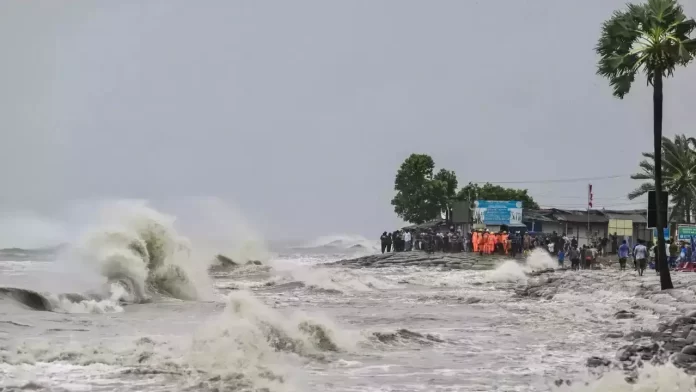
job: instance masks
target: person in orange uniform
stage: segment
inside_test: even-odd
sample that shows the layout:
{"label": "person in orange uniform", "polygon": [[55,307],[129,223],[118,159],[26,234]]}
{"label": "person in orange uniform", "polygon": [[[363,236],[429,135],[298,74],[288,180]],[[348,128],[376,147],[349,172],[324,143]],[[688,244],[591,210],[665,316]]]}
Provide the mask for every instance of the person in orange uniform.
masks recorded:
{"label": "person in orange uniform", "polygon": [[509,239],[508,235],[506,231],[503,231],[502,236],[501,234],[501,239],[504,251],[506,255],[508,254],[509,246],[508,239]]}
{"label": "person in orange uniform", "polygon": [[472,242],[473,252],[478,252],[479,244],[479,235],[478,231],[473,231],[472,234]]}
{"label": "person in orange uniform", "polygon": [[487,253],[488,244],[489,238],[489,233],[487,232],[483,232],[480,239],[479,246],[479,252],[480,254]]}
{"label": "person in orange uniform", "polygon": [[496,240],[496,236],[494,234],[490,234],[489,236],[488,249],[488,254],[493,254],[495,251]]}

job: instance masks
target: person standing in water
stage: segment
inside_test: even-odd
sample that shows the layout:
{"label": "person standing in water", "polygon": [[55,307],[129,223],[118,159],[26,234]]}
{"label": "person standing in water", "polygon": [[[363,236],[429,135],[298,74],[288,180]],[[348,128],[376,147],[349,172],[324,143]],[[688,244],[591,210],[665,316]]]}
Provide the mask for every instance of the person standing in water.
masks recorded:
{"label": "person standing in water", "polygon": [[627,258],[628,258],[630,250],[628,245],[627,244],[626,240],[623,240],[621,245],[618,250],[620,269],[621,271],[625,271],[626,267]]}
{"label": "person standing in water", "polygon": [[638,240],[638,245],[635,247],[634,252],[638,267],[639,276],[643,276],[643,272],[647,267],[647,260],[648,252],[647,248],[644,244],[644,241],[641,239]]}
{"label": "person standing in water", "polygon": [[569,252],[569,257],[571,261],[571,269],[575,270],[579,270],[580,266],[580,253],[577,247],[578,246],[572,246],[570,251]]}
{"label": "person standing in water", "polygon": [[564,267],[564,263],[565,253],[564,249],[560,249],[558,253],[558,259],[559,267],[562,268]]}

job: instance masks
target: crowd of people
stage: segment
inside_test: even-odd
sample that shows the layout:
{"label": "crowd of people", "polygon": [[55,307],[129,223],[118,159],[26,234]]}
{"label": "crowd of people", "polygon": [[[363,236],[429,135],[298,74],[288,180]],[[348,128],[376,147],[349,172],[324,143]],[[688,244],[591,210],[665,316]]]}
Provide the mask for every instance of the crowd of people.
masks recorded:
{"label": "crowd of people", "polygon": [[416,229],[403,229],[390,233],[384,231],[380,238],[382,253],[389,252],[399,252],[416,250],[420,250],[428,252],[461,252],[465,250],[465,240],[460,231],[451,227],[447,233],[441,231],[437,232],[431,229],[426,229],[422,230]]}
{"label": "crowd of people", "polygon": [[[577,238],[554,232],[550,234],[523,232],[517,231],[509,233],[505,230],[494,232],[487,230],[474,230],[465,234],[451,226],[448,230],[420,229],[402,229],[391,233],[385,232],[380,237],[382,253],[418,250],[429,252],[475,252],[481,255],[508,255],[514,257],[520,254],[525,254],[537,248],[545,249],[558,260],[559,267],[564,268],[568,260],[571,270],[594,269],[598,264],[598,257],[607,255],[607,247],[611,241],[611,251],[619,256],[619,269],[625,270],[629,260],[633,260],[633,267],[641,276],[646,269],[660,270],[656,261],[659,256],[657,245],[640,239],[631,247],[625,239],[619,245],[615,238],[594,238],[589,245],[579,246]],[[696,245],[696,239],[689,241],[668,240],[664,251],[667,256],[670,269],[689,269],[696,272],[696,252],[692,252]]]}
{"label": "crowd of people", "polygon": [[[515,256],[532,250],[538,247],[544,247],[554,253],[553,247],[556,242],[555,233],[551,235],[523,233],[519,231],[509,233],[505,230],[494,232],[487,230],[474,230],[465,234],[451,226],[447,231],[436,231],[432,229],[402,229],[390,233],[385,231],[380,237],[381,249],[382,253],[418,250],[429,252],[473,252],[490,255],[494,254]],[[576,246],[578,240],[573,239]],[[560,249],[560,244],[555,249]]]}
{"label": "crowd of people", "polygon": [[418,250],[429,252],[475,252],[481,255],[507,255],[514,257],[521,254],[525,254],[537,248],[544,249],[554,256],[558,257],[559,266],[563,268],[566,258],[570,261],[571,269],[590,269],[597,265],[598,256],[604,251],[598,246],[579,246],[577,238],[557,234],[533,233],[516,231],[510,234],[505,230],[494,232],[486,229],[478,230],[473,230],[465,235],[451,226],[447,231],[435,231],[431,229],[408,229],[398,230],[391,233],[384,231],[380,238],[382,253]]}

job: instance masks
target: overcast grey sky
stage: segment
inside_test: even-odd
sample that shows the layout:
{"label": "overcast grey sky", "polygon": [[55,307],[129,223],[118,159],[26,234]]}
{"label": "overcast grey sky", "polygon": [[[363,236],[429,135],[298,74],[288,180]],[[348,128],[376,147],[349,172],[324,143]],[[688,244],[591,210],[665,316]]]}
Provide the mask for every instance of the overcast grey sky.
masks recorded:
{"label": "overcast grey sky", "polygon": [[[83,200],[147,198],[157,205],[187,196],[215,196],[235,206],[269,238],[313,236],[330,233],[357,233],[373,236],[400,223],[390,206],[395,170],[411,152],[430,153],[438,166],[455,170],[461,185],[471,180],[510,181],[630,174],[635,171],[642,151],[652,149],[651,93],[640,80],[627,100],[613,99],[607,82],[596,76],[594,47],[601,23],[625,0],[519,0],[193,1],[49,1],[5,0],[0,3],[0,177],[2,181],[0,246],[22,233],[15,221],[29,217],[39,223],[34,232],[49,238],[67,209]],[[696,89],[695,65],[666,82],[665,134],[693,133],[693,93]],[[583,206],[586,182],[523,185],[544,205]],[[594,181],[598,207],[638,207],[621,198],[637,184],[626,178]],[[686,11],[696,16],[696,0],[686,0]]]}

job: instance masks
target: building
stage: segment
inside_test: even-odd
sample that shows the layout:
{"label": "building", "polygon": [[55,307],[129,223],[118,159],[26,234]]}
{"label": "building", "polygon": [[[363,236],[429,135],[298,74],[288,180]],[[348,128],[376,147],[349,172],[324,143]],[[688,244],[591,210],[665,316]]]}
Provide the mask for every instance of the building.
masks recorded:
{"label": "building", "polygon": [[638,239],[652,240],[652,230],[647,229],[647,210],[572,210],[551,208],[538,210],[524,210],[523,215],[523,221],[530,232],[550,233],[555,232],[560,234],[565,233],[570,237],[577,237],[579,245],[589,244],[593,238],[600,238],[609,237],[615,233],[618,237],[627,239],[631,244]]}

